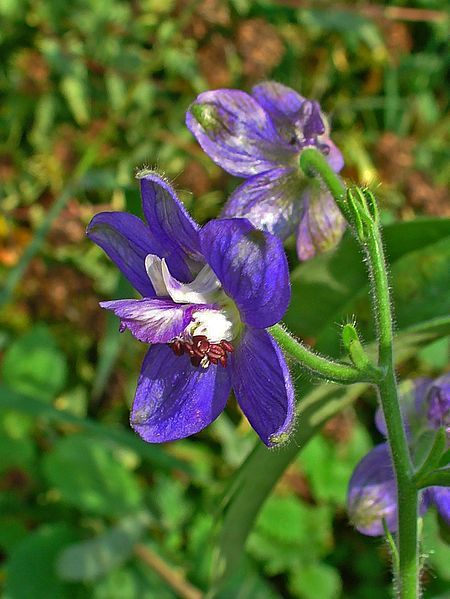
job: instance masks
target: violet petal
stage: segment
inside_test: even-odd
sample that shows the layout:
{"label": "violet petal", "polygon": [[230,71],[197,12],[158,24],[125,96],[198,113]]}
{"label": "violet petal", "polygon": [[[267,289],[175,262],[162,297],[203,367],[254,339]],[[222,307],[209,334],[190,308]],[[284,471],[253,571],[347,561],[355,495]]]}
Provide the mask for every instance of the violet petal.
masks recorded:
{"label": "violet petal", "polygon": [[225,293],[233,299],[240,311],[243,322],[257,328],[265,328],[278,322],[284,314],[288,306],[290,298],[290,287],[288,266],[282,243],[278,238],[265,232],[255,229],[247,219],[223,219],[211,221],[204,226],[200,233],[202,248],[205,258],[221,282]]}
{"label": "violet petal", "polygon": [[201,306],[186,304],[177,304],[169,299],[158,299],[143,299],[137,300],[129,299],[101,302],[100,307],[113,311],[121,320],[121,330],[128,328],[135,338],[145,343],[167,343],[182,333],[191,320],[192,314],[195,310],[203,309]]}
{"label": "violet petal", "polygon": [[294,392],[290,375],[285,359],[279,347],[273,339],[265,330],[247,329],[231,358],[230,366],[233,387],[238,403],[252,426],[267,446],[274,446],[284,441],[292,428],[294,419]]}
{"label": "violet petal", "polygon": [[350,519],[360,533],[370,536],[384,535],[382,520],[384,518],[390,531],[395,532],[397,528],[396,485],[390,457],[388,444],[381,444],[372,449],[357,465],[350,480],[347,501],[347,507]]}
{"label": "violet petal", "polygon": [[292,89],[282,84],[272,81],[266,81],[257,85],[252,88],[252,95],[270,116],[277,129],[287,142],[294,143],[294,123],[298,116],[301,107],[305,100],[302,96]]}
{"label": "violet petal", "polygon": [[299,221],[301,210],[301,195],[307,181],[299,176],[298,170],[292,169],[278,168],[256,175],[248,179],[233,192],[225,205],[222,216],[227,217],[246,217],[256,227],[274,234],[281,239],[285,239],[295,231]]}
{"label": "violet petal", "polygon": [[220,366],[211,365],[207,368],[193,367],[187,355],[176,356],[167,345],[157,344],[150,348],[144,360],[138,383],[130,421],[132,427],[146,442],[166,442],[184,438],[197,433],[212,423],[224,409],[231,387],[229,369]]}
{"label": "violet petal", "polygon": [[435,504],[439,513],[445,522],[450,526],[450,487],[436,487],[438,486],[428,488],[427,491],[429,493],[432,500]]}
{"label": "violet petal", "polygon": [[326,158],[329,164],[333,170],[337,173],[341,171],[344,165],[344,159],[342,153],[330,138],[324,136],[319,138],[320,144],[325,144],[328,148],[328,153],[326,154]]}
{"label": "violet petal", "polygon": [[318,254],[329,250],[335,247],[341,239],[346,226],[345,221],[332,197],[330,193],[322,190],[320,186],[311,181],[307,192],[304,194],[303,203],[303,210],[298,228],[297,245],[297,251],[299,259],[303,261],[307,260]]}
{"label": "violet petal", "polygon": [[[156,173],[144,173],[139,176],[140,180],[143,209],[152,237],[154,248],[153,254],[165,259],[172,274],[179,279],[186,282],[192,279],[192,274],[196,274],[202,265],[203,259],[200,251],[198,235],[199,225],[191,218],[172,187]],[[192,261],[199,261],[199,267],[192,270]]]}
{"label": "violet petal", "polygon": [[138,292],[147,297],[155,296],[154,290],[146,271],[145,264],[145,259],[148,254],[154,253],[154,248],[152,244],[152,237],[148,228],[139,218],[131,214],[123,212],[103,212],[94,216],[87,228],[87,236],[104,250],[109,257],[117,266]]}
{"label": "violet petal", "polygon": [[190,107],[186,116],[186,124],[205,152],[222,168],[233,175],[246,177],[269,170],[277,166],[285,165],[295,157],[295,152],[278,134],[268,114],[250,95],[238,90],[221,89],[202,93]]}
{"label": "violet petal", "polygon": [[445,427],[449,436],[450,434],[450,373],[447,373],[435,380],[429,388],[426,395],[426,403],[427,417],[430,424],[434,428]]}

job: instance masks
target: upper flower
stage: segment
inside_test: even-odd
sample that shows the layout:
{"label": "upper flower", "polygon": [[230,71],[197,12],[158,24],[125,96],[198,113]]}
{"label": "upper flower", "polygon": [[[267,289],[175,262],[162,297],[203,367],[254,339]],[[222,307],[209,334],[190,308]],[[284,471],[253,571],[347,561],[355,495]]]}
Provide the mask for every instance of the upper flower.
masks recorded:
{"label": "upper flower", "polygon": [[[397,531],[397,508],[396,485],[388,444],[384,442],[371,450],[356,466],[349,484],[348,501],[348,510],[353,523],[361,533],[371,536],[383,535],[383,518],[390,531]],[[421,446],[420,438],[441,427],[446,427],[448,443],[450,444],[450,372],[434,381],[424,378],[413,380],[409,389],[400,396],[401,408],[413,456]],[[432,504],[435,504],[439,512],[446,522],[450,525],[450,489],[445,487],[430,487],[423,492],[421,498],[421,514]],[[384,419],[379,409],[376,415],[376,424],[382,434],[386,434]]]}
{"label": "upper flower", "polygon": [[340,239],[345,227],[344,221],[330,194],[313,181],[307,181],[300,171],[298,164],[299,155],[304,148],[315,147],[325,155],[331,167],[338,173],[343,167],[343,156],[329,137],[329,126],[317,102],[305,99],[292,89],[275,82],[265,82],[253,87],[251,95],[238,90],[223,89],[202,93],[190,107],[186,117],[186,124],[207,154],[219,165],[230,173],[247,179],[230,197],[224,209],[223,215],[246,217],[257,227],[272,233],[284,239],[297,230],[297,247],[299,258],[305,260],[334,246]]}
{"label": "upper flower", "polygon": [[144,171],[140,175],[143,209],[147,224],[132,214],[105,212],[94,216],[87,230],[88,236],[104,250],[144,298],[101,302],[102,307],[112,310],[121,320],[120,330],[129,329],[135,337],[151,346],[145,358],[139,379],[131,417],[132,427],[148,442],[170,441],[192,435],[209,424],[222,412],[232,387],[243,412],[267,446],[279,443],[291,427],[294,415],[294,395],[289,372],[282,353],[272,338],[264,329],[280,320],[288,306],[290,295],[288,266],[281,242],[276,237],[256,229],[245,219],[213,220],[201,228],[191,219],[170,185],[155,173]]}

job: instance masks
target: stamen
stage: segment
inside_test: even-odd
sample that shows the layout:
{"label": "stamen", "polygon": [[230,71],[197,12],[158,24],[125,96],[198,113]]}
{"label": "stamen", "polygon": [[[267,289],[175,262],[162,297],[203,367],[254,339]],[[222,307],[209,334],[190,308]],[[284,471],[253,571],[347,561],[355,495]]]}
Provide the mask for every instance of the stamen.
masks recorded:
{"label": "stamen", "polygon": [[201,366],[206,369],[210,363],[215,364],[221,364],[221,366],[226,367],[228,362],[228,358],[227,353],[234,353],[234,347],[230,341],[222,340],[218,343],[210,343],[205,335],[192,336],[192,340],[188,340],[176,339],[169,343],[169,346],[177,356],[188,355],[192,365],[196,367]]}

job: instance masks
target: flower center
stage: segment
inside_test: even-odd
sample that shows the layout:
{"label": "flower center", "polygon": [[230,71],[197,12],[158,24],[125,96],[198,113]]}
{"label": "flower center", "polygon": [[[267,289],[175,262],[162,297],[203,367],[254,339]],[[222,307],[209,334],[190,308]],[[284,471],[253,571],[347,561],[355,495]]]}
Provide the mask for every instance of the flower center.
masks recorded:
{"label": "flower center", "polygon": [[210,363],[215,364],[220,364],[225,368],[227,365],[227,354],[234,352],[234,347],[232,343],[223,339],[218,343],[210,343],[205,335],[194,335],[191,340],[176,339],[168,344],[176,355],[180,356],[186,353],[190,358],[191,363],[195,366],[200,366],[207,368]]}
{"label": "flower center", "polygon": [[196,305],[200,307],[193,310],[190,321],[182,333],[175,338],[168,344],[177,356],[181,356],[186,353],[194,366],[208,367],[210,363],[215,364],[227,365],[228,354],[234,351],[233,341],[237,339],[242,325],[238,309],[232,300],[224,292],[219,281],[209,266],[205,265],[191,283],[182,283],[175,279],[169,271],[165,260],[153,255],[148,255],[146,259],[146,269],[157,296],[162,297],[170,297],[174,303]]}

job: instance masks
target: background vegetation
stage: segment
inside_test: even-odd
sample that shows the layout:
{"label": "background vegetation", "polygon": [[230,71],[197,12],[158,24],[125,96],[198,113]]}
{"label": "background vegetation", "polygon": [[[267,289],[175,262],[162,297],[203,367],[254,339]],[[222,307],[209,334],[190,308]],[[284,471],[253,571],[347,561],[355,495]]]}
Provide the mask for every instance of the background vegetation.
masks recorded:
{"label": "background vegetation", "polygon": [[[164,446],[147,446],[129,430],[127,419],[144,348],[127,334],[119,336],[116,321],[98,308],[98,300],[128,296],[132,292],[98,248],[84,238],[85,224],[102,209],[141,211],[134,170],[144,164],[161,169],[175,184],[189,209],[201,223],[216,215],[236,182],[205,157],[184,125],[185,109],[201,90],[219,87],[249,88],[261,79],[274,78],[321,102],[332,119],[335,140],[346,157],[345,178],[375,188],[382,205],[397,315],[401,377],[437,376],[445,369],[448,357],[450,264],[448,184],[448,99],[444,82],[448,62],[446,1],[424,0],[398,2],[269,0],[0,0],[0,184],[0,589],[10,599],[85,597],[112,599],[197,597],[209,588],[212,563],[220,598],[376,599],[389,596],[389,554],[383,541],[361,536],[351,528],[344,510],[346,487],[354,465],[380,437],[372,425],[376,398],[364,388],[343,390],[297,378],[303,407],[293,450],[268,453],[258,442],[233,402],[213,425],[197,437]],[[293,250],[288,247],[293,273],[293,301],[285,322],[310,344],[336,355],[340,352],[339,325],[356,316],[367,343],[372,339],[365,272],[348,237],[337,252],[298,267]],[[448,532],[431,512],[426,518],[424,586],[427,598],[443,598],[450,582]],[[246,552],[240,551],[259,503],[278,480],[250,535]],[[310,435],[326,421],[322,429],[307,445]]]}

